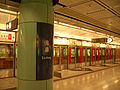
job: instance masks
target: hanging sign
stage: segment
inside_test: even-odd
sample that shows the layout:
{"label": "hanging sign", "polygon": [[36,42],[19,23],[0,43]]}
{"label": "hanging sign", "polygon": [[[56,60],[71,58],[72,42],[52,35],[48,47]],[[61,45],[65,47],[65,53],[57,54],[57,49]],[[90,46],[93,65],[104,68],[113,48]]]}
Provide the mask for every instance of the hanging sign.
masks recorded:
{"label": "hanging sign", "polygon": [[92,39],[92,42],[95,43],[106,43],[107,42],[107,38],[95,38],[97,39]]}
{"label": "hanging sign", "polygon": [[12,21],[7,22],[6,25],[6,30],[13,30],[17,29],[18,23],[18,19],[17,18]]}
{"label": "hanging sign", "polygon": [[2,31],[0,31],[0,43],[1,41],[4,42],[15,42],[15,32]]}

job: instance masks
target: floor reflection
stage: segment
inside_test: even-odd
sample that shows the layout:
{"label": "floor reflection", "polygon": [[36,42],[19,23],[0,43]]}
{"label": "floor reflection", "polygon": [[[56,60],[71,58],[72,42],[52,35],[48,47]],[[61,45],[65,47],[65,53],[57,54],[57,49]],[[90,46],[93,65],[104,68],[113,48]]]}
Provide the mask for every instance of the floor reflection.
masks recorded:
{"label": "floor reflection", "polygon": [[54,82],[54,90],[120,90],[120,69],[119,71],[120,65],[119,67],[115,67],[110,69],[105,70],[93,73],[81,76],[68,79],[58,81]]}

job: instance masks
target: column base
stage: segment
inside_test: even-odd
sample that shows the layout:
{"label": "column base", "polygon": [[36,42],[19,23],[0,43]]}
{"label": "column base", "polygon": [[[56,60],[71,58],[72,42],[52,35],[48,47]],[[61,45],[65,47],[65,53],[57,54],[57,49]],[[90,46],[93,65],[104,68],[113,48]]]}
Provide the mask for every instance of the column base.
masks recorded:
{"label": "column base", "polygon": [[29,81],[23,80],[19,80],[18,78],[18,84],[19,88],[18,86],[17,90],[53,90],[53,86],[52,83],[53,85],[53,80],[52,79],[46,80],[41,80],[31,81],[27,80]]}

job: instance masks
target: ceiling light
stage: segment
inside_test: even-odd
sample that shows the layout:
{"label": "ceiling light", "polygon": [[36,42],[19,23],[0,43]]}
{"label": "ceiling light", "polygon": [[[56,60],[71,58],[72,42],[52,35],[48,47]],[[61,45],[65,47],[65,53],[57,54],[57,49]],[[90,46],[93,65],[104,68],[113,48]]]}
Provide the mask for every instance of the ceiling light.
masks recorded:
{"label": "ceiling light", "polygon": [[104,89],[108,88],[108,85],[104,85],[103,88]]}
{"label": "ceiling light", "polygon": [[83,30],[90,32],[96,32],[85,28],[80,28]]}
{"label": "ceiling light", "polygon": [[7,10],[0,8],[0,11],[8,13],[15,14],[17,15],[17,12],[12,12],[14,11]]}
{"label": "ceiling light", "polygon": [[89,38],[86,38],[88,39],[84,39],[87,41],[93,41]]}
{"label": "ceiling light", "polygon": [[120,80],[115,80],[114,83],[118,83],[119,81]]}
{"label": "ceiling light", "polygon": [[54,24],[57,24],[58,22],[59,21],[54,21]]}
{"label": "ceiling light", "polygon": [[80,29],[80,27],[75,26],[68,24],[60,22],[58,23],[61,25],[62,25],[75,28],[78,29]]}

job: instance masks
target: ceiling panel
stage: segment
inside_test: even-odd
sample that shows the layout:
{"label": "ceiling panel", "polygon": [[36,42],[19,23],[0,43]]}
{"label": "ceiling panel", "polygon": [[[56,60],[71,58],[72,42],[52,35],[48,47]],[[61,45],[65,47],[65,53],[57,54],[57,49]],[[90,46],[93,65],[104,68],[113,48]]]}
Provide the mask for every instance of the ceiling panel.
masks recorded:
{"label": "ceiling panel", "polygon": [[100,33],[93,32],[89,32],[81,29],[77,29],[66,26],[65,26],[58,24],[53,25],[55,26],[54,31],[54,32],[62,34],[64,37],[65,35],[76,36],[83,37],[87,39],[88,37],[89,39],[96,38],[102,38],[106,36],[104,36]]}
{"label": "ceiling panel", "polygon": [[[112,33],[108,31],[103,30],[99,28],[86,24],[79,21],[78,21],[65,17],[55,14],[55,20],[58,21],[62,22],[73,25],[83,28],[85,28],[91,30],[92,30],[106,34],[111,35],[118,37],[120,37],[120,35],[118,35],[114,33]],[[112,30],[116,31],[115,27],[114,30],[112,27],[111,31]],[[108,25],[106,24],[105,24],[106,26]],[[103,20],[103,22],[104,22],[104,21]],[[111,28],[111,27],[110,26],[110,28]],[[119,30],[119,29],[118,28],[118,30]],[[102,35],[102,34],[101,33],[101,35]]]}
{"label": "ceiling panel", "polygon": [[88,16],[98,20],[98,19],[103,18],[105,18],[114,16],[116,15],[110,14],[112,13],[106,10],[101,10],[103,11],[91,12],[87,13]]}
{"label": "ceiling panel", "polygon": [[94,19],[105,18],[109,17],[114,16],[113,14],[102,7],[99,7],[101,6],[97,4],[93,1],[80,5],[72,7],[72,10],[76,11],[83,14],[88,16],[94,18]]}
{"label": "ceiling panel", "polygon": [[59,3],[63,4],[67,6],[77,3],[82,3],[86,1],[91,1],[89,0],[59,0]]}
{"label": "ceiling panel", "polygon": [[63,7],[57,4],[58,5],[56,5],[53,7],[55,11],[61,8],[63,8]]}
{"label": "ceiling panel", "polygon": [[7,14],[0,12],[0,24],[5,24],[10,21],[14,20],[16,17],[16,16],[8,14]]}
{"label": "ceiling panel", "polygon": [[105,18],[98,19],[101,21],[112,26],[113,26],[118,29],[119,32],[120,26],[120,18],[119,18],[116,16],[113,17]]}
{"label": "ceiling panel", "polygon": [[110,7],[114,9],[118,12],[119,12],[120,15],[120,0],[101,0],[101,1]]}
{"label": "ceiling panel", "polygon": [[85,14],[92,12],[95,12],[100,11],[105,9],[102,7],[101,7],[93,1],[87,3],[80,5],[79,5],[72,7],[74,10],[80,13]]}
{"label": "ceiling panel", "polygon": [[120,6],[113,8],[115,10],[120,14]]}
{"label": "ceiling panel", "polygon": [[[67,7],[62,7],[56,10],[58,11],[55,12],[60,13],[64,15],[72,17],[76,19],[76,18],[79,20],[74,22],[74,19],[73,22],[72,21],[71,23],[72,19],[69,21],[65,21],[70,19],[67,19],[63,15],[64,19],[60,19],[64,22],[68,22],[69,24],[76,25],[80,27],[82,27],[89,28],[89,29],[104,33],[109,34],[107,35],[112,35],[120,37],[120,24],[118,16],[117,19],[115,19],[113,18],[117,16],[110,11],[104,7],[102,5],[106,5],[105,4],[100,5],[100,4],[96,3],[101,1],[105,3],[108,2],[110,3],[106,4],[110,6],[117,9],[120,10],[119,7],[118,2],[119,4],[118,0],[112,0],[109,2],[109,0],[96,0],[97,1],[97,2],[94,2],[96,1],[94,0],[87,0],[89,1],[83,0],[85,1],[81,0],[60,0],[60,4],[61,3],[65,5],[67,5]],[[84,23],[84,21],[88,23],[87,25],[82,23],[83,21]],[[95,28],[96,26],[96,30]],[[80,20],[82,21],[79,21]],[[76,22],[78,23],[75,23]]]}

